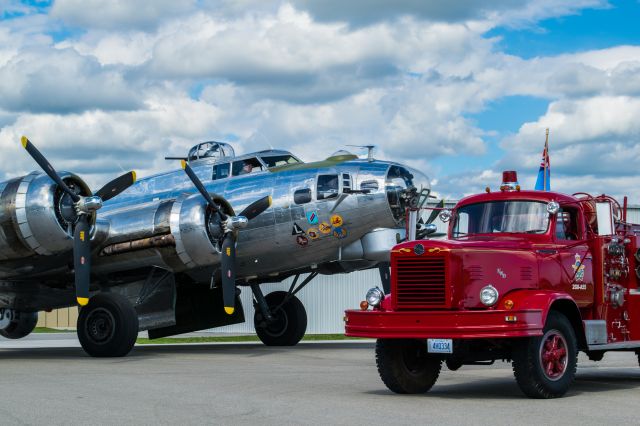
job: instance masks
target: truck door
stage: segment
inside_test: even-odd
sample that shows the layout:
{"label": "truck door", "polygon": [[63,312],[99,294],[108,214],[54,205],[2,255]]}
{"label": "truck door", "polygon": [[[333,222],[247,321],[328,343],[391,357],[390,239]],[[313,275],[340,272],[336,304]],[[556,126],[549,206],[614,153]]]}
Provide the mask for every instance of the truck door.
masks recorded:
{"label": "truck door", "polygon": [[586,234],[579,210],[573,207],[565,206],[556,214],[555,235],[557,251],[562,269],[562,288],[573,297],[580,308],[589,306],[593,304],[594,296],[593,264],[593,257],[586,240]]}

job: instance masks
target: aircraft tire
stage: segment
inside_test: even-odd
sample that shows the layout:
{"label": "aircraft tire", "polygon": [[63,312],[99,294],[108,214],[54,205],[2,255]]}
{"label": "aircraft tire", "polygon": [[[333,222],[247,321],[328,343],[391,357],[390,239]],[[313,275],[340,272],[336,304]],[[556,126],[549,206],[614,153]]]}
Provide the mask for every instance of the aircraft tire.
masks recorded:
{"label": "aircraft tire", "polygon": [[442,365],[441,359],[428,353],[426,341],[407,339],[378,339],[376,345],[376,363],[380,377],[389,390],[401,394],[415,394],[424,393],[430,390],[438,379]]}
{"label": "aircraft tire", "polygon": [[16,312],[18,318],[13,320],[6,328],[0,330],[0,335],[9,339],[18,339],[28,336],[34,329],[38,321],[38,312]]}
{"label": "aircraft tire", "polygon": [[574,330],[566,316],[554,311],[548,313],[547,321],[543,330],[544,335],[523,339],[514,349],[512,365],[515,378],[522,392],[529,397],[543,399],[562,397],[567,391],[574,380],[577,366],[577,341]]}
{"label": "aircraft tire", "polygon": [[124,296],[114,293],[101,293],[92,297],[87,305],[80,309],[77,326],[78,338],[84,350],[92,357],[121,357],[127,355],[133,347],[137,338],[138,330],[138,317],[134,307]]}
{"label": "aircraft tire", "polygon": [[297,297],[293,296],[276,312],[272,311],[284,300],[288,292],[280,291],[269,293],[265,298],[275,320],[271,324],[263,325],[264,322],[261,313],[257,309],[254,318],[254,323],[257,335],[264,344],[268,346],[294,346],[300,341],[306,332],[307,322],[307,318],[306,311],[303,304]]}

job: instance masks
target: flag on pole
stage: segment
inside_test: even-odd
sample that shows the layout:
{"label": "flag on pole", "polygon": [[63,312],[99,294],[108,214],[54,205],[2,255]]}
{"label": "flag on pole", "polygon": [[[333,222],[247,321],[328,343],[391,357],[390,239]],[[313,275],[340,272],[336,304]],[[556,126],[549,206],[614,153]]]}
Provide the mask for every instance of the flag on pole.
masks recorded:
{"label": "flag on pole", "polygon": [[548,146],[548,142],[549,130],[547,127],[546,132],[546,136],[545,143],[542,155],[542,160],[540,166],[536,183],[535,190],[550,191],[550,164]]}

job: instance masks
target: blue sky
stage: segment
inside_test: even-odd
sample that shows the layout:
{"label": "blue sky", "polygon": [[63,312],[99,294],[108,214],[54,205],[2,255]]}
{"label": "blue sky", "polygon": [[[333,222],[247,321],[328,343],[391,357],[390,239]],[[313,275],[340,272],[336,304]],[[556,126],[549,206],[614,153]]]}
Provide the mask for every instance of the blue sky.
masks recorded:
{"label": "blue sky", "polygon": [[221,139],[233,142],[238,152],[275,146],[293,151],[306,160],[318,160],[347,145],[377,144],[377,156],[416,166],[432,177],[435,191],[451,199],[497,185],[502,168],[518,169],[523,186],[533,186],[547,126],[551,129],[550,137],[553,190],[606,192],[640,202],[636,165],[640,159],[640,42],[637,27],[640,5],[637,1],[575,0],[452,0],[448,2],[416,0],[267,0],[214,0],[105,2],[98,0],[24,1],[0,0],[0,149],[17,160],[2,167],[0,178],[28,172],[32,166],[16,147],[20,134],[26,134],[52,155],[51,161],[59,168],[72,170],[99,185],[124,168],[136,168],[142,176],[166,169],[165,155],[181,155],[200,140]]}

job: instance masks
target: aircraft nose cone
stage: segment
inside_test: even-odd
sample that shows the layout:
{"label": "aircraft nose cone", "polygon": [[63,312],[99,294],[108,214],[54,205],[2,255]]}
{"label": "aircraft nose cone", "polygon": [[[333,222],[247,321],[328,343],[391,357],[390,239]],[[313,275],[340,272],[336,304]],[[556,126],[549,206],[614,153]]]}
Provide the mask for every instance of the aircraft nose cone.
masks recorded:
{"label": "aircraft nose cone", "polygon": [[[387,200],[394,219],[397,225],[401,225],[405,223],[407,213],[407,209],[420,209],[426,205],[431,188],[429,179],[423,172],[411,167],[399,165],[394,165],[388,170],[386,181],[386,186]],[[420,210],[417,216],[422,216],[425,210]]]}

